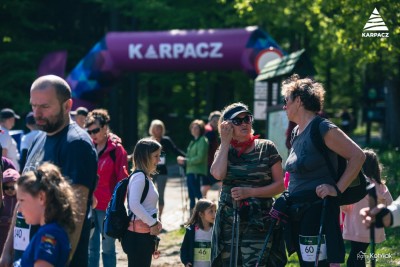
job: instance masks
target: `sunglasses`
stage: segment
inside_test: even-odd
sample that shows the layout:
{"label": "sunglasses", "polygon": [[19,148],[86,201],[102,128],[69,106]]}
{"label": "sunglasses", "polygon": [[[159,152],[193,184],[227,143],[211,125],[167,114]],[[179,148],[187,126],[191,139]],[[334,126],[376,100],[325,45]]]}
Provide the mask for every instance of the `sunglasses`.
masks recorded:
{"label": "sunglasses", "polygon": [[96,128],[92,130],[87,130],[87,133],[90,135],[99,133],[101,129],[100,128]]}
{"label": "sunglasses", "polygon": [[3,185],[3,191],[10,190],[15,190],[15,187],[13,186],[9,186]]}
{"label": "sunglasses", "polygon": [[283,105],[286,106],[288,101],[287,97],[286,99],[285,97],[283,100]]}
{"label": "sunglasses", "polygon": [[253,116],[251,115],[246,115],[245,117],[241,118],[234,118],[230,120],[229,121],[236,126],[239,126],[244,123],[249,124],[251,124],[253,121]]}

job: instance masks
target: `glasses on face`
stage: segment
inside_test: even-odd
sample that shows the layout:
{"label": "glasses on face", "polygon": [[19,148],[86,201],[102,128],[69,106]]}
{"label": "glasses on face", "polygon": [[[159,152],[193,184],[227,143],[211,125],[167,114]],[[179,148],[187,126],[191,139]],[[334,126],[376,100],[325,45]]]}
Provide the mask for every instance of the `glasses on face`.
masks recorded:
{"label": "glasses on face", "polygon": [[3,185],[3,191],[10,190],[14,191],[15,189],[15,187],[13,186],[9,186]]}
{"label": "glasses on face", "polygon": [[237,117],[230,120],[229,121],[236,126],[239,126],[244,123],[249,124],[251,124],[253,121],[253,116],[251,115],[246,115],[245,117],[241,118],[239,118]]}
{"label": "glasses on face", "polygon": [[285,97],[283,100],[284,107],[285,106],[286,106],[288,102],[288,98]]}
{"label": "glasses on face", "polygon": [[88,134],[90,135],[99,133],[101,129],[100,128],[96,128],[92,130],[87,130]]}

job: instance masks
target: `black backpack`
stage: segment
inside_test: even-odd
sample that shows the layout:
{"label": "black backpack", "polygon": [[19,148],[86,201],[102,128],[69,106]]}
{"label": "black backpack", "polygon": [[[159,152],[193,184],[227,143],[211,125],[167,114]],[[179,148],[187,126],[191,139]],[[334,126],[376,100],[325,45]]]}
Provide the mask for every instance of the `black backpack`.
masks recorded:
{"label": "black backpack", "polygon": [[[331,150],[327,147],[321,134],[319,128],[320,123],[327,119],[317,116],[312,122],[310,133],[311,139],[313,144],[319,151],[323,156],[333,177],[335,178],[336,183],[342,175],[347,165],[347,160],[339,155],[337,155],[338,163],[338,169],[335,171],[333,165],[329,158],[328,151]],[[364,198],[367,194],[366,188],[369,184],[369,179],[366,177],[361,169],[357,176],[348,187],[342,194],[338,200],[340,205],[344,205],[353,204],[359,201]]]}
{"label": "black backpack", "polygon": [[[108,205],[106,211],[105,217],[103,223],[103,236],[105,234],[110,237],[121,240],[121,239],[125,234],[129,225],[132,216],[132,212],[128,209],[128,214],[124,204],[127,193],[127,189],[130,179],[132,175],[138,172],[144,172],[139,170],[136,170],[127,177],[122,180],[118,182],[114,189],[112,196]],[[143,203],[147,195],[149,188],[149,181],[145,173],[145,186],[141,198],[140,203]]]}

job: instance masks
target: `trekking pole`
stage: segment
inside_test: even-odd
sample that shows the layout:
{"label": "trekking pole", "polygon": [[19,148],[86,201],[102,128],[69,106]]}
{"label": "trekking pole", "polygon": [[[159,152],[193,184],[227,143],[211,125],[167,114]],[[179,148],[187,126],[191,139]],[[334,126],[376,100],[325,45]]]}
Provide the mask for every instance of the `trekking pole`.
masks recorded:
{"label": "trekking pole", "polygon": [[[372,256],[371,259],[371,267],[375,267],[376,262],[375,261],[375,218],[373,218],[371,222],[370,229],[370,252]],[[372,183],[371,184],[367,186],[367,190],[369,198],[369,206],[370,210],[371,210],[376,207],[377,203],[377,197],[375,185],[376,184]]]}
{"label": "trekking pole", "polygon": [[238,262],[239,248],[239,232],[240,220],[239,211],[240,205],[240,201],[235,201],[236,203],[236,235],[235,252],[235,264],[234,266],[236,267]]}
{"label": "trekking pole", "polygon": [[179,170],[181,178],[180,180],[181,188],[181,194],[182,212],[182,221],[184,225],[186,221],[185,220],[187,209],[187,187],[186,182],[185,184],[186,178],[184,169],[180,164],[179,166]]}
{"label": "trekking pole", "polygon": [[231,246],[230,255],[230,267],[236,267],[237,265],[238,258],[239,230],[239,222],[238,205],[238,201],[233,200],[233,205],[234,213],[233,213],[232,230]]}
{"label": "trekking pole", "polygon": [[[257,267],[261,264],[263,256],[267,248],[268,243],[271,236],[276,225],[280,223],[282,221],[283,223],[287,223],[288,217],[285,213],[287,209],[287,199],[288,195],[285,191],[275,202],[269,213],[272,219],[273,218],[262,249],[257,262],[255,266]],[[271,244],[271,247],[267,252],[265,259],[265,263],[267,266],[269,256],[272,246]]]}
{"label": "trekking pole", "polygon": [[322,236],[324,220],[325,220],[325,216],[327,203],[328,200],[326,199],[329,197],[325,197],[323,200],[321,215],[320,220],[320,225],[318,237],[317,248],[315,261],[315,265],[313,266],[317,267],[319,262],[319,258],[321,246]]}
{"label": "trekking pole", "polygon": [[[255,267],[258,267],[260,264],[262,260],[264,254],[267,248],[268,243],[271,235],[273,232],[275,225],[277,221],[278,220],[274,219],[273,220],[271,224],[267,235],[265,241],[263,245],[263,247],[259,256],[256,264]],[[269,255],[270,249],[267,252],[267,253],[265,261],[267,263]]]}

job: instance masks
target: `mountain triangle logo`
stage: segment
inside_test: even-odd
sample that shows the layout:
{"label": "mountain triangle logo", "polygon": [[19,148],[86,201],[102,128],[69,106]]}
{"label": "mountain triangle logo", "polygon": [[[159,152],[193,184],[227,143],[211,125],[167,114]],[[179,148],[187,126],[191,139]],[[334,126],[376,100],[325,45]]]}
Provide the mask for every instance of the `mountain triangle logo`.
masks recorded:
{"label": "mountain triangle logo", "polygon": [[[386,38],[389,37],[388,28],[382,18],[377,9],[378,8],[374,8],[374,9],[365,25],[363,29],[362,37],[382,37]],[[381,33],[376,33],[377,31]],[[382,33],[382,32],[386,32],[387,33]]]}

